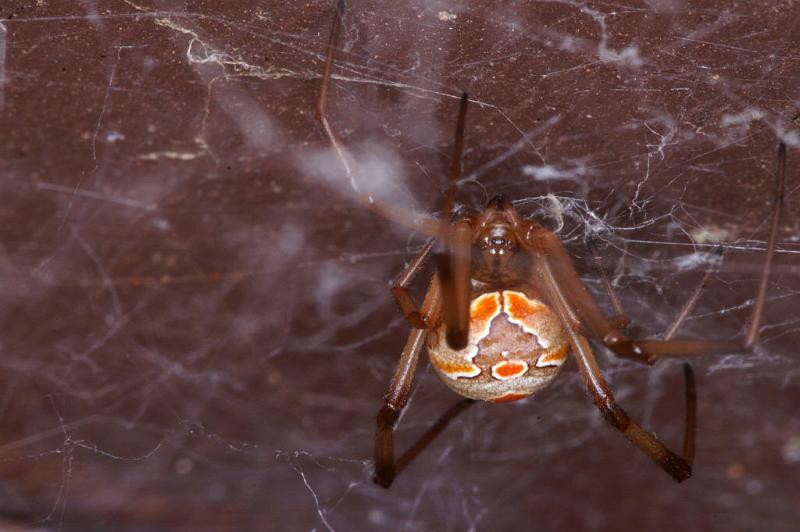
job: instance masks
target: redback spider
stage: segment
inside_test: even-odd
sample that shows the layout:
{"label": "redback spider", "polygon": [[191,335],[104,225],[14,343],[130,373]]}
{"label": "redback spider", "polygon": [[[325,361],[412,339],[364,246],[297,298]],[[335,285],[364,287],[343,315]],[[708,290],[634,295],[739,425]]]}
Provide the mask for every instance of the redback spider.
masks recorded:
{"label": "redback spider", "polygon": [[[590,337],[621,357],[649,365],[661,358],[748,352],[757,342],[764,307],[782,207],[786,160],[785,144],[779,143],[778,167],[768,243],[758,290],[744,338],[736,341],[674,340],[673,335],[699,299],[705,279],[692,294],[662,340],[631,340],[621,330],[628,320],[601,267],[597,268],[618,315],[614,321],[606,319],[583,284],[559,238],[534,220],[522,219],[509,200],[498,194],[478,215],[452,215],[460,169],[468,95],[461,96],[448,187],[440,219],[417,215],[358,191],[353,160],[333,124],[328,105],[332,67],[345,5],[340,0],[334,16],[316,116],[357,192],[359,203],[381,216],[427,235],[432,239],[396,280],[391,290],[412,329],[377,417],[374,481],[388,488],[400,472],[440,433],[455,416],[477,400],[499,403],[525,398],[550,384],[572,352],[589,392],[606,420],[678,482],[690,477],[694,451],[696,401],[693,371],[684,363],[686,418],[683,452],[679,456],[628,416],[615,400],[588,342]],[[414,445],[395,461],[393,443],[394,427],[408,399],[420,352],[426,343],[435,372],[448,387],[465,397],[441,417]],[[407,287],[431,255],[437,266],[421,306],[416,305]]]}

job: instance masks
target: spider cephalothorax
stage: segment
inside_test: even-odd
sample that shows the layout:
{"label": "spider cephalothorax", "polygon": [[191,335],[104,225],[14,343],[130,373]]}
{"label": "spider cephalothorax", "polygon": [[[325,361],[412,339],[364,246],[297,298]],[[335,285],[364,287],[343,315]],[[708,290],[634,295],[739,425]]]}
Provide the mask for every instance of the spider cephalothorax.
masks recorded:
{"label": "spider cephalothorax", "polygon": [[520,249],[520,238],[518,234],[521,228],[520,218],[509,201],[501,194],[489,201],[485,210],[475,217],[474,226],[475,234],[471,269],[473,278],[481,282],[499,285],[511,285],[523,282],[530,268],[529,256]]}
{"label": "spider cephalothorax", "polygon": [[[387,488],[399,473],[457,414],[477,399],[501,403],[526,397],[551,382],[570,353],[574,356],[585,383],[602,415],[631,442],[678,482],[690,478],[694,449],[695,390],[691,367],[685,363],[686,426],[683,453],[678,455],[629,417],[616,401],[588,342],[592,339],[620,357],[647,364],[668,356],[691,356],[748,351],[757,343],[777,236],[785,179],[785,145],[779,144],[777,181],[766,253],[755,302],[744,339],[737,341],[671,340],[699,297],[705,278],[661,340],[630,340],[623,329],[627,319],[602,266],[597,269],[618,316],[613,321],[606,318],[584,285],[558,236],[532,220],[522,218],[502,194],[492,199],[481,213],[452,217],[464,141],[464,127],[468,96],[462,95],[447,194],[441,218],[413,215],[394,205],[375,201],[372,197],[359,195],[360,202],[375,213],[432,237],[391,288],[412,329],[377,418],[375,482]],[[421,350],[426,343],[435,370],[451,389],[466,397],[447,412],[403,456],[394,460],[394,427],[407,402]],[[334,54],[345,2],[339,1],[330,38],[317,116],[351,183],[356,183],[350,157],[333,124],[327,106]],[[407,287],[432,255],[437,265],[422,305],[416,305]]]}

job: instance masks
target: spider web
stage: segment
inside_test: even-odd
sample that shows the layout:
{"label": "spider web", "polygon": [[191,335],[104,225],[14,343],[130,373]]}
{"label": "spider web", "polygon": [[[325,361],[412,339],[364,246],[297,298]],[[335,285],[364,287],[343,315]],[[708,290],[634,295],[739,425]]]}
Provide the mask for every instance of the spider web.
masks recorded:
{"label": "spider web", "polygon": [[[608,3],[491,1],[353,2],[346,16],[334,72],[330,110],[360,169],[354,185],[396,205],[434,214],[440,207],[460,92],[471,94],[459,204],[478,208],[499,191],[562,238],[589,288],[609,316],[613,311],[592,268],[586,241],[595,242],[638,337],[659,337],[709,268],[714,272],[701,301],[679,333],[681,337],[728,339],[742,336],[762,268],[774,188],[777,139],[790,146],[786,198],[759,346],[749,355],[705,357],[692,362],[698,379],[699,413],[695,477],[678,486],[601,420],[571,360],[553,386],[528,400],[501,406],[478,404],[463,414],[385,492],[371,483],[375,417],[409,329],[388,292],[389,282],[425,243],[421,237],[365,211],[313,118],[332,15],[331,2],[182,2],[131,0],[60,2],[43,0],[0,5],[0,214],[0,392],[0,513],[4,530],[500,530],[539,529],[644,530],[792,530],[800,452],[798,354],[800,288],[797,204],[799,17],[793,3],[646,2],[632,7]],[[597,357],[618,399],[632,417],[677,449],[684,430],[680,360],[645,368],[616,359],[598,347]],[[414,390],[396,433],[400,450],[415,441],[457,398],[439,382],[423,356]]]}

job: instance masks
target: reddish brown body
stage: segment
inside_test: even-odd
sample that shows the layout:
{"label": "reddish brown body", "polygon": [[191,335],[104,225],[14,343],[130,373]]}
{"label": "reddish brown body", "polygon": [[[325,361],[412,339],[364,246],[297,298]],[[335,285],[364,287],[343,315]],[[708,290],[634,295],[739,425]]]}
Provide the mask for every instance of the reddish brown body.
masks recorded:
{"label": "reddish brown body", "polygon": [[548,385],[559,372],[569,353],[569,343],[563,327],[555,314],[540,298],[532,286],[525,285],[502,290],[491,289],[479,294],[471,300],[468,344],[465,349],[453,350],[445,340],[445,323],[440,318],[428,335],[428,349],[433,366],[446,385],[461,395],[469,398],[494,402],[505,402],[521,399]]}

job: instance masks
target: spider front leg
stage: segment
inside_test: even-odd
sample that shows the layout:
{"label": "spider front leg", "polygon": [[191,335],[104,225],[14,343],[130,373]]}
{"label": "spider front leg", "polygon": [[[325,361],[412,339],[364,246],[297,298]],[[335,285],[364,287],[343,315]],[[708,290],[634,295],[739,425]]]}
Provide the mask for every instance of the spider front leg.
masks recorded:
{"label": "spider front leg", "polygon": [[449,346],[454,349],[464,349],[467,345],[469,331],[471,291],[471,282],[470,277],[472,233],[470,222],[466,221],[455,222],[452,228],[442,220],[443,231],[449,241],[442,245],[441,240],[437,243],[435,254],[437,269],[437,274],[442,286],[443,299],[442,304],[442,311],[446,327],[446,340]]}
{"label": "spider front leg", "polygon": [[343,169],[358,202],[368,209],[386,219],[420,232],[429,236],[437,236],[439,232],[439,222],[427,214],[410,211],[400,206],[376,199],[371,193],[361,190],[358,179],[358,166],[355,160],[348,150],[341,136],[337,131],[328,107],[335,53],[346,7],[345,0],[339,0],[334,11],[334,17],[328,43],[325,63],[319,97],[315,111],[315,117],[329,141]]}
{"label": "spider front leg", "polygon": [[463,92],[460,103],[454,142],[454,149],[448,176],[448,189],[445,199],[440,222],[440,226],[435,253],[437,272],[442,285],[443,297],[443,314],[446,327],[446,341],[450,347],[457,350],[464,349],[467,345],[469,333],[471,289],[470,273],[471,263],[472,230],[471,223],[466,219],[455,222],[451,225],[450,221],[455,203],[457,184],[461,171],[461,162],[464,144],[465,119],[469,98],[467,94]]}

